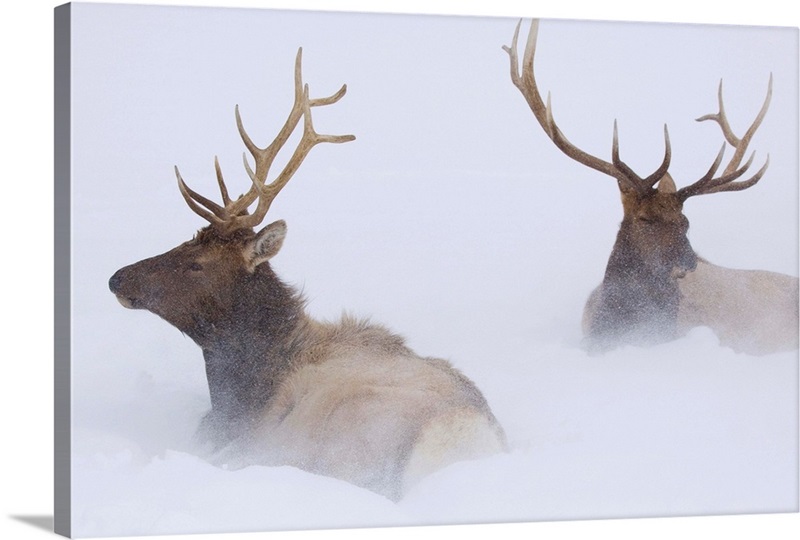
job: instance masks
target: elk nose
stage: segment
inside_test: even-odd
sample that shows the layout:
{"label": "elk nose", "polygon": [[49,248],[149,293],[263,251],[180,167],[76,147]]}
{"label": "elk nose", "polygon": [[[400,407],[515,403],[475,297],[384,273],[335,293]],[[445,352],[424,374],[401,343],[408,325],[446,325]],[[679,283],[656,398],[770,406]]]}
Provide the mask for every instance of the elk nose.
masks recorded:
{"label": "elk nose", "polygon": [[111,292],[116,293],[119,289],[122,281],[121,270],[116,272],[115,272],[109,280],[109,288]]}

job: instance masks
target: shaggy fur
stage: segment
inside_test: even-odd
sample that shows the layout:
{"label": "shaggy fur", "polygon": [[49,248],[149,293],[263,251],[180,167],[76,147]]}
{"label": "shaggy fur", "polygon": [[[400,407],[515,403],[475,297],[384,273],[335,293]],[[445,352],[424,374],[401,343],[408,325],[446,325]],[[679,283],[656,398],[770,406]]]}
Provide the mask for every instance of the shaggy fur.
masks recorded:
{"label": "shaggy fur", "polygon": [[745,270],[725,268],[700,259],[696,270],[688,273],[678,281],[682,297],[677,319],[679,333],[683,334],[693,327],[702,326],[710,327],[717,335],[721,344],[739,352],[758,355],[797,349],[799,333],[798,304],[798,278],[778,273],[759,270]]}
{"label": "shaggy fur", "polygon": [[168,252],[121,269],[110,279],[109,286],[126,307],[151,310],[187,334],[203,349],[212,407],[197,431],[210,461],[232,468],[260,465],[290,465],[350,482],[397,500],[423,476],[455,461],[488,455],[506,449],[505,435],[478,388],[445,360],[420,357],[407,347],[402,338],[377,325],[347,316],[337,323],[317,322],[306,315],[302,298],[275,275],[267,261],[280,250],[286,230],[284,222],[275,222],[258,233],[241,230],[224,237],[207,227],[192,240]]}
{"label": "shaggy fur", "polygon": [[583,328],[588,348],[593,351],[602,351],[623,344],[636,344],[645,345],[673,339],[677,336],[677,315],[681,296],[676,275],[694,269],[697,259],[687,238],[688,222],[681,212],[681,204],[674,198],[674,184],[668,181],[659,183],[659,188],[645,196],[634,192],[622,192],[624,216],[606,268],[603,282],[590,296],[584,309]]}

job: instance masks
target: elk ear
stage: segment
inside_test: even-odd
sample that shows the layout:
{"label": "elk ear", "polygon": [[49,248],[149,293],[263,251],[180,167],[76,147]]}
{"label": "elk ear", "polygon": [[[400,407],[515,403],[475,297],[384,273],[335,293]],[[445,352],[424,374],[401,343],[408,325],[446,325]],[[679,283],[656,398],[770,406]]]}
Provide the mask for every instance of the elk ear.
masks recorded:
{"label": "elk ear", "polygon": [[275,256],[281,248],[286,235],[287,229],[286,223],[282,219],[265,226],[247,246],[245,256],[252,272],[257,266],[265,262]]}
{"label": "elk ear", "polygon": [[668,173],[667,173],[659,180],[657,190],[662,193],[676,193],[676,186],[674,181]]}

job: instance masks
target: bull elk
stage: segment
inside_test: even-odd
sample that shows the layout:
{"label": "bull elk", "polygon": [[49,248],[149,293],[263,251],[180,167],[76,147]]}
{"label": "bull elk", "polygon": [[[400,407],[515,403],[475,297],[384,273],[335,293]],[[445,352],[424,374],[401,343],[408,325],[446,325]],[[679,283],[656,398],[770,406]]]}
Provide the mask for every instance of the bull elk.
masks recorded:
{"label": "bull elk", "polygon": [[[798,348],[798,279],[792,276],[757,270],[736,270],[717,266],[699,257],[693,249],[687,236],[689,223],[683,212],[683,204],[692,196],[743,190],[754,186],[768,169],[769,156],[757,172],[747,177],[754,155],[742,164],[748,146],[767,112],[772,92],[771,76],[765,100],[757,116],[741,138],[736,136],[729,125],[723,105],[721,82],[718,91],[719,112],[699,117],[698,121],[714,121],[721,127],[725,141],[709,169],[696,181],[678,190],[670,174],[671,151],[668,129],[664,127],[665,150],[662,162],[654,172],[641,177],[620,158],[617,125],[615,120],[610,162],[589,154],[569,142],[553,119],[550,95],[543,101],[534,74],[534,61],[539,21],[534,19],[529,32],[520,75],[517,47],[521,22],[517,26],[510,46],[503,46],[510,59],[512,81],[522,94],[542,129],[559,150],[579,163],[615,179],[621,194],[623,217],[601,284],[591,294],[584,309],[583,330],[590,350],[603,350],[623,344],[649,344],[674,339],[696,326],[706,326],[715,331],[721,343],[741,352],[761,354]],[[727,143],[734,149],[732,157],[719,175]]]}
{"label": "bull elk", "polygon": [[[505,434],[476,385],[445,360],[418,356],[406,346],[403,339],[380,326],[346,316],[338,323],[319,322],[306,315],[303,298],[274,274],[269,262],[280,250],[288,229],[279,219],[255,233],[275,198],[316,144],[352,142],[354,135],[318,135],[312,123],[311,108],[334,104],[345,95],[346,85],[329,97],[311,99],[301,77],[301,48],[294,65],[294,105],[275,139],[265,148],[258,147],[245,132],[237,105],[235,115],[238,131],[256,166],[254,171],[245,155],[244,165],[251,182],[249,192],[231,200],[217,159],[214,166],[223,204],[216,203],[189,188],[175,167],[179,190],[189,207],[208,222],[192,239],[167,252],[120,269],[110,278],[109,287],[124,307],[152,311],[190,337],[202,350],[212,406],[197,428],[212,462],[234,468],[256,465],[288,465],[351,482],[397,501],[421,477],[450,463],[496,453],[506,448]],[[302,135],[290,159],[270,184],[267,175],[278,153],[302,120]],[[252,214],[247,209],[257,203]]]}

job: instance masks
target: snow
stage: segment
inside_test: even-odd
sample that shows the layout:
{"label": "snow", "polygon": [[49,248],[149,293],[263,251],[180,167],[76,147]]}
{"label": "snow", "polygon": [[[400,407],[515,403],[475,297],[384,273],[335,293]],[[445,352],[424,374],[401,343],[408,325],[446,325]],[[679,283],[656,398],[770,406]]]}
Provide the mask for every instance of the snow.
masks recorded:
{"label": "snow", "polygon": [[[593,357],[579,346],[582,303],[600,280],[622,211],[613,181],[570,161],[546,139],[508,77],[507,45],[517,21],[505,19],[388,16],[73,4],[73,503],[73,534],[95,536],[798,511],[798,351],[758,357],[743,356],[721,346],[710,329],[698,328],[679,340],[649,348],[626,347]],[[238,103],[246,126],[257,141],[270,141],[291,105],[291,65],[298,45],[304,47],[304,75],[313,95],[328,95],[347,82],[349,91],[340,103],[313,112],[319,132],[357,135],[354,143],[316,147],[273,206],[267,219],[286,219],[289,235],[273,266],[281,277],[304,291],[313,317],[335,319],[344,310],[388,326],[404,336],[419,354],[446,357],[478,384],[510,438],[510,453],[450,466],[425,479],[397,504],[343,482],[286,467],[226,471],[195,457],[190,437],[209,404],[201,353],[191,341],[151,313],[123,309],[106,287],[115,269],[185,242],[204,223],[181,200],[172,171],[175,164],[193,189],[214,197],[213,156],[218,154],[229,183],[246,188],[232,108]],[[590,23],[542,21],[536,75],[552,96],[555,119],[573,143],[608,159],[613,118],[619,120],[622,157],[646,175],[663,157],[662,124],[668,122],[673,145],[673,176],[680,187],[703,175],[722,143],[718,127],[692,119],[715,110],[718,79],[725,79],[725,103],[735,131],[750,122],[762,102],[770,72],[776,79],[771,109],[752,144],[758,164],[769,152],[771,168],[759,185],[745,192],[694,198],[687,203],[693,247],[709,260],[725,266],[759,268],[797,275],[797,30],[761,28]]]}
{"label": "snow", "polygon": [[[508,432],[512,451],[483,460],[457,463],[426,478],[398,504],[344,482],[285,467],[254,467],[230,472],[211,466],[182,448],[188,447],[186,426],[198,422],[202,411],[188,390],[177,392],[140,387],[127,407],[151,405],[122,417],[117,426],[96,430],[76,429],[72,439],[80,441],[74,466],[76,526],[81,535],[156,534],[430,524],[718,514],[795,511],[797,502],[796,465],[797,419],[795,415],[797,365],[795,352],[755,359],[720,349],[709,330],[700,328],[684,339],[643,351],[631,346],[598,359],[556,344],[538,345],[530,366],[515,377],[487,377],[482,387]],[[183,434],[169,438],[166,423]],[[155,425],[137,430],[134,426],[154,421]],[[152,402],[165,408],[159,415]],[[196,410],[193,419],[185,410]]]}

